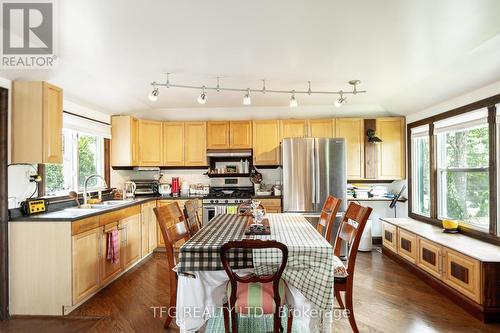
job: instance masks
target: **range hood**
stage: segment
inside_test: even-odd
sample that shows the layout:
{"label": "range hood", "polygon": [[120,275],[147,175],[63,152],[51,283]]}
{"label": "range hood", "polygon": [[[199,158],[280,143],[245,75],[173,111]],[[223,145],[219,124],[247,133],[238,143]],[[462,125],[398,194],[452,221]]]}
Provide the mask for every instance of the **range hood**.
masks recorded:
{"label": "range hood", "polygon": [[250,149],[207,149],[207,157],[222,157],[220,158],[229,157],[251,157],[252,155],[252,150]]}
{"label": "range hood", "polygon": [[134,167],[133,170],[138,171],[160,171],[160,167]]}

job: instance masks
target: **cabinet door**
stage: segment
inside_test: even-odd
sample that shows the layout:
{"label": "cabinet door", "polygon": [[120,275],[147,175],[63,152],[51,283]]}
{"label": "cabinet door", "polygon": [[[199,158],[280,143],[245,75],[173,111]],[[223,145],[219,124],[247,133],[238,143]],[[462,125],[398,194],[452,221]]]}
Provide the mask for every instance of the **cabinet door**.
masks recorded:
{"label": "cabinet door", "polygon": [[416,263],[417,251],[417,246],[416,235],[399,228],[398,231],[398,252],[400,256],[413,263]]}
{"label": "cabinet door", "polygon": [[[119,260],[116,262],[107,259],[108,237],[108,232],[118,228],[118,221],[116,222],[105,225],[103,231],[101,235],[101,251],[100,249],[101,257],[101,272],[100,276],[101,286],[112,280],[115,276],[121,272],[121,261]],[[118,234],[118,244],[122,243],[121,242],[121,236],[119,231]]]}
{"label": "cabinet door", "polygon": [[404,132],[405,122],[404,118],[381,118],[376,120],[376,132],[378,137],[383,141],[376,146],[378,146],[379,154],[378,179],[389,180],[405,179],[405,134]]}
{"label": "cabinet door", "polygon": [[141,231],[140,233],[141,223],[140,214],[137,214],[124,219],[120,221],[121,239],[121,256],[122,268],[126,268],[136,262],[140,258],[141,252]]}
{"label": "cabinet door", "polygon": [[163,143],[164,151],[163,166],[184,166],[184,122],[164,122],[163,125]]}
{"label": "cabinet door", "polygon": [[364,179],[364,126],[363,119],[347,118],[340,118],[336,119],[335,130],[336,137],[341,138],[345,138],[346,142],[347,158],[347,180]]}
{"label": "cabinet door", "polygon": [[335,120],[331,119],[312,119],[314,120],[309,120],[309,137],[326,138],[331,138],[335,137],[334,133],[335,131],[334,124]]}
{"label": "cabinet door", "polygon": [[72,236],[73,284],[73,304],[76,304],[90,295],[98,289],[100,285],[100,276],[99,271],[101,252],[101,229],[100,227]]}
{"label": "cabinet door", "polygon": [[230,144],[229,139],[229,130],[230,124],[226,121],[208,121],[207,124],[207,149],[222,149],[229,148]]}
{"label": "cabinet door", "polygon": [[150,203],[146,203],[141,205],[141,257],[142,257],[146,256],[149,252],[149,228],[150,212],[150,208],[149,210]]}
{"label": "cabinet door", "polygon": [[229,136],[230,140],[230,148],[252,148],[252,125],[251,121],[230,121],[230,132]]}
{"label": "cabinet door", "polygon": [[162,123],[160,122],[143,120],[139,120],[139,150],[140,166],[160,166],[162,162]]}
{"label": "cabinet door", "polygon": [[477,303],[481,303],[480,272],[480,262],[474,259],[444,247],[443,266],[443,281],[466,296],[472,299]]}
{"label": "cabinet door", "polygon": [[265,208],[267,213],[281,213],[282,209],[281,208],[281,199],[260,199],[261,203],[264,207]]}
{"label": "cabinet door", "polygon": [[62,163],[62,142],[63,110],[63,90],[48,83],[44,82],[43,87],[43,163]]}
{"label": "cabinet door", "polygon": [[207,166],[206,149],[206,122],[185,122],[185,166]]}
{"label": "cabinet door", "polygon": [[285,138],[298,137],[307,137],[307,120],[296,120],[293,119],[289,120],[282,120],[280,121],[281,133],[281,139]]}
{"label": "cabinet door", "polygon": [[149,209],[150,209],[151,213],[150,214],[150,218],[148,222],[148,253],[149,253],[156,249],[158,245],[158,238],[157,233],[158,225],[157,221],[156,216],[154,213],[153,208],[156,207],[156,202],[153,202]]}
{"label": "cabinet door", "polygon": [[280,153],[279,120],[262,120],[253,122],[253,143],[254,165],[280,165]]}
{"label": "cabinet door", "polygon": [[418,247],[417,264],[420,268],[424,270],[430,274],[440,279],[441,277],[441,265],[442,247],[421,237],[417,237],[417,241]]}
{"label": "cabinet door", "polygon": [[132,166],[138,166],[140,162],[139,153],[139,120],[135,118],[131,117],[130,122],[130,140],[131,158],[131,162]]}
{"label": "cabinet door", "polygon": [[394,252],[397,252],[397,228],[393,225],[383,221],[382,225],[382,229],[383,245],[388,249]]}

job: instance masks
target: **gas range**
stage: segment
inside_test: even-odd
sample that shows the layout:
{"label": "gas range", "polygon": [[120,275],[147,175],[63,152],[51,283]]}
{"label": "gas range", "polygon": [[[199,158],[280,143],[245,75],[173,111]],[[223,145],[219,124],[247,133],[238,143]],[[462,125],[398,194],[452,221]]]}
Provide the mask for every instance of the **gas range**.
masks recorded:
{"label": "gas range", "polygon": [[253,187],[240,187],[236,188],[232,187],[211,187],[208,195],[203,198],[203,204],[216,204],[220,205],[231,204],[238,204],[246,201],[250,199],[253,192]]}

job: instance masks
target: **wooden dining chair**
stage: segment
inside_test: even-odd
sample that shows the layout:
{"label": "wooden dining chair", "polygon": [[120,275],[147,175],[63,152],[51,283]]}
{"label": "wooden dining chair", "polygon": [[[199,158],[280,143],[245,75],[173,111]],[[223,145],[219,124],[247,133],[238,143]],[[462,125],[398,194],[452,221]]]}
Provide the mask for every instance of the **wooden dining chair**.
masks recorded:
{"label": "wooden dining chair", "polygon": [[[249,200],[242,203],[240,203],[237,209],[238,215],[243,216],[251,216],[252,214],[251,200]],[[266,210],[264,206],[263,206],[260,202],[258,208],[264,210],[264,214],[266,211]]]}
{"label": "wooden dining chair", "polygon": [[329,242],[331,237],[335,219],[339,209],[342,200],[331,195],[329,195],[324,204],[322,209],[318,223],[316,227],[317,231]]}
{"label": "wooden dining chair", "polygon": [[[334,264],[334,294],[342,310],[347,308],[349,321],[353,332],[359,333],[355,320],[353,308],[353,291],[354,271],[357,253],[360,240],[367,221],[373,208],[361,206],[355,203],[351,202],[346,211],[337,234],[334,246],[335,263]],[[340,256],[343,241],[347,243],[346,265],[344,265],[338,258]],[[346,305],[343,304],[340,292],[344,292]]]}
{"label": "wooden dining chair", "polygon": [[[260,315],[265,314],[274,314],[273,326],[275,333],[283,331],[281,323],[281,317],[285,303],[285,290],[286,286],[285,282],[281,277],[287,263],[288,255],[288,250],[285,244],[275,241],[270,240],[266,241],[255,239],[246,239],[239,241],[231,241],[224,244],[221,248],[220,255],[223,267],[229,277],[229,281],[227,285],[227,300],[223,306],[225,332],[238,333],[238,314],[243,314],[247,315],[252,314]],[[272,248],[280,250],[282,255],[282,259],[278,268],[273,274],[262,276],[254,274],[244,276],[240,276],[232,270],[230,264],[231,256],[230,252],[237,250],[256,249],[272,249]],[[287,326],[287,333],[290,333],[293,320],[292,314],[289,307]],[[231,330],[229,329],[231,321]]]}
{"label": "wooden dining chair", "polygon": [[[187,241],[190,237],[186,222],[177,202],[171,204],[159,207],[153,209],[157,219],[165,243],[167,262],[169,285],[170,289],[169,298],[169,309],[176,306],[177,280],[176,268],[177,262],[175,252],[175,244],[181,240]],[[175,316],[171,311],[167,311],[167,318],[164,325],[165,329],[169,327],[172,320]]]}
{"label": "wooden dining chair", "polygon": [[185,204],[184,208],[188,223],[188,229],[191,236],[194,236],[201,228],[201,221],[198,214],[198,200],[189,200],[185,202]]}

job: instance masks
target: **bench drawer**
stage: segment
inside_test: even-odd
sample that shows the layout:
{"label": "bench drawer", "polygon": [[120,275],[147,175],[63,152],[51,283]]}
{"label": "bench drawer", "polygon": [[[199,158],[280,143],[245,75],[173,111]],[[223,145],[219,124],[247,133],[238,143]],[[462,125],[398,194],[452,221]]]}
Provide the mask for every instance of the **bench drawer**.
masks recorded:
{"label": "bench drawer", "polygon": [[417,250],[417,246],[416,235],[410,232],[404,230],[398,227],[398,252],[400,256],[409,261],[416,264]]}
{"label": "bench drawer", "polygon": [[393,225],[383,221],[382,225],[383,245],[388,249],[392,251],[397,252],[397,228]]}
{"label": "bench drawer", "polygon": [[480,280],[481,268],[480,263],[478,260],[471,258],[452,250],[444,248],[443,266],[443,281],[455,289],[476,302],[481,304]]}
{"label": "bench drawer", "polygon": [[442,263],[442,254],[443,252],[442,247],[421,237],[417,237],[417,246],[418,250],[417,261],[417,265],[423,270],[437,278],[441,279]]}

